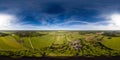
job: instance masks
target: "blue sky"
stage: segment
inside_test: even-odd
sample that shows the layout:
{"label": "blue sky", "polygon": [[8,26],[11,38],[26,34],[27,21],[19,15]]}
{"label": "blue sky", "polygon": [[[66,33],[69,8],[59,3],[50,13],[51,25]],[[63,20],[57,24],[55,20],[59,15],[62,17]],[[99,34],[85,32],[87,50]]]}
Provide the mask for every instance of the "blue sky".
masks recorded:
{"label": "blue sky", "polygon": [[120,3],[119,5],[120,0],[0,0],[0,30],[119,30],[120,28],[120,24],[118,23],[120,19]]}

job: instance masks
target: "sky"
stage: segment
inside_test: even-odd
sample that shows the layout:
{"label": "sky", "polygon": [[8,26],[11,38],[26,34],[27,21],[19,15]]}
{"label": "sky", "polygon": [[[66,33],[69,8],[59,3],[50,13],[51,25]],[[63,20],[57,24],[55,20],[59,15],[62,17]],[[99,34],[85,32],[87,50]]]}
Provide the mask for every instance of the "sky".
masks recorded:
{"label": "sky", "polygon": [[120,30],[120,0],[0,0],[0,30]]}

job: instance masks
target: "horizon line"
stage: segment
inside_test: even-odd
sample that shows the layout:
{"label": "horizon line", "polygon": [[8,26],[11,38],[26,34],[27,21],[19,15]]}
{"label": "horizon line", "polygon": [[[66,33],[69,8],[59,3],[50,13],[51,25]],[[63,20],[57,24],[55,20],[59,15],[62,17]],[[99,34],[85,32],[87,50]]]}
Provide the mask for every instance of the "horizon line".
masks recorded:
{"label": "horizon line", "polygon": [[120,30],[0,30],[0,32],[3,31],[120,31]]}

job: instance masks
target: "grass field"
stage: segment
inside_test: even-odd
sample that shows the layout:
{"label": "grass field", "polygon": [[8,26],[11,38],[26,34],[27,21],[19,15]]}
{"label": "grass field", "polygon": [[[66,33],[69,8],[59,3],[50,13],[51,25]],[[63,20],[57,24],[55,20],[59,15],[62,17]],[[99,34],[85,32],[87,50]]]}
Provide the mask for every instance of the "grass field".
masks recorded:
{"label": "grass field", "polygon": [[5,37],[0,37],[0,48],[3,49],[26,49],[12,37],[11,36],[7,36]]}
{"label": "grass field", "polygon": [[[27,37],[23,38],[24,40],[24,46],[28,48],[32,48],[31,47],[32,44],[33,48],[39,48],[48,47],[55,41],[55,37],[51,35],[44,35],[46,36],[36,37]],[[47,37],[48,37],[48,38],[47,39]],[[31,42],[31,43],[30,44],[30,42]]]}
{"label": "grass field", "polygon": [[120,37],[112,37],[111,39],[105,38],[103,42],[102,42],[106,47],[117,50],[120,50]]}
{"label": "grass field", "polygon": [[[42,36],[28,37],[19,38],[17,37],[16,39],[16,36],[12,37],[14,36],[10,36],[0,37],[0,49],[24,49],[27,48],[25,49],[38,48],[42,48],[51,46],[53,44],[62,44],[67,42],[65,41],[70,41],[80,39],[82,39],[86,37],[92,36],[96,36],[96,34],[89,34],[89,36],[87,35],[82,35],[77,32],[70,32],[59,31],[55,32],[37,32],[40,33],[44,34],[42,33],[47,34]],[[110,39],[109,40],[106,36],[102,42],[102,44],[109,48],[117,50],[120,50],[119,45],[120,47],[120,37],[113,37]],[[18,42],[21,38],[23,40],[22,44]],[[102,35],[100,35],[96,38],[100,38],[99,37],[101,38]],[[9,33],[10,35],[10,32]]]}
{"label": "grass field", "polygon": [[[28,55],[26,56],[39,56],[47,54],[49,54],[45,56],[75,56],[73,55],[84,56],[89,55],[94,56],[92,55],[97,56],[111,54],[110,51],[114,55],[120,54],[119,52],[115,52],[117,51],[115,50],[120,51],[120,37],[107,36],[105,35],[94,32],[95,33],[86,32],[82,32],[84,33],[77,31],[73,32],[69,31],[48,31],[44,32],[41,31],[37,32],[28,32],[30,33],[24,32],[19,32],[19,34],[17,34],[14,32],[10,33],[12,32],[6,33],[7,32],[1,33],[0,38],[0,51],[7,50],[5,51],[10,51],[10,50],[15,52],[15,54],[17,53],[19,55],[24,56]],[[4,54],[4,51],[3,53],[1,52],[0,54]],[[102,45],[98,43],[100,43],[101,41]],[[103,47],[105,48],[100,48]],[[108,49],[109,48],[111,49]],[[16,51],[17,50],[19,51]]]}

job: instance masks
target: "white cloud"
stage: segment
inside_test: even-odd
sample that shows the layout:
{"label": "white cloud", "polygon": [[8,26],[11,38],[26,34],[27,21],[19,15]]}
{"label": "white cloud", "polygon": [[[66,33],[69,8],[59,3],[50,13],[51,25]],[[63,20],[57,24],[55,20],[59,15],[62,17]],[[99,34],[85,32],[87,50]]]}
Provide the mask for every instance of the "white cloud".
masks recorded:
{"label": "white cloud", "polygon": [[17,21],[16,17],[8,14],[0,14],[0,28],[1,30],[5,29],[9,29],[9,28],[13,26],[11,25],[15,26],[12,24],[16,22],[14,21]]}
{"label": "white cloud", "polygon": [[5,14],[1,13],[0,16],[0,30],[23,30],[32,29],[36,29],[35,26],[29,24],[21,23],[18,18],[14,15],[9,14]]}
{"label": "white cloud", "polygon": [[[67,20],[66,22],[57,24],[48,25],[44,25],[44,24],[39,26],[35,26],[30,24],[27,24],[19,22],[19,20],[16,16],[8,14],[0,14],[0,30],[120,30],[120,26],[118,26],[119,22],[116,22],[115,16],[114,18],[111,18],[111,15],[110,18],[109,16],[110,20],[106,20],[101,22],[91,23],[83,21]],[[76,23],[78,24],[70,25],[68,24],[72,24],[70,23]],[[85,23],[86,24],[81,24],[81,23]],[[106,24],[107,25],[102,25],[102,24]]]}
{"label": "white cloud", "polygon": [[[105,20],[100,22],[96,22],[92,23],[84,21],[81,21],[70,19],[63,23],[55,24],[48,26],[44,26],[43,30],[42,28],[43,31],[45,27],[45,31],[46,30],[120,30],[120,26],[117,25],[120,23],[115,21],[117,20],[114,18],[115,20],[112,19],[110,14],[109,19],[110,20]],[[76,23],[77,24],[69,25],[72,23]],[[41,28],[38,27],[38,29],[42,29]],[[43,26],[41,26],[39,27],[43,27]],[[107,16],[106,18],[108,18]],[[81,24],[82,23],[84,24]]]}

